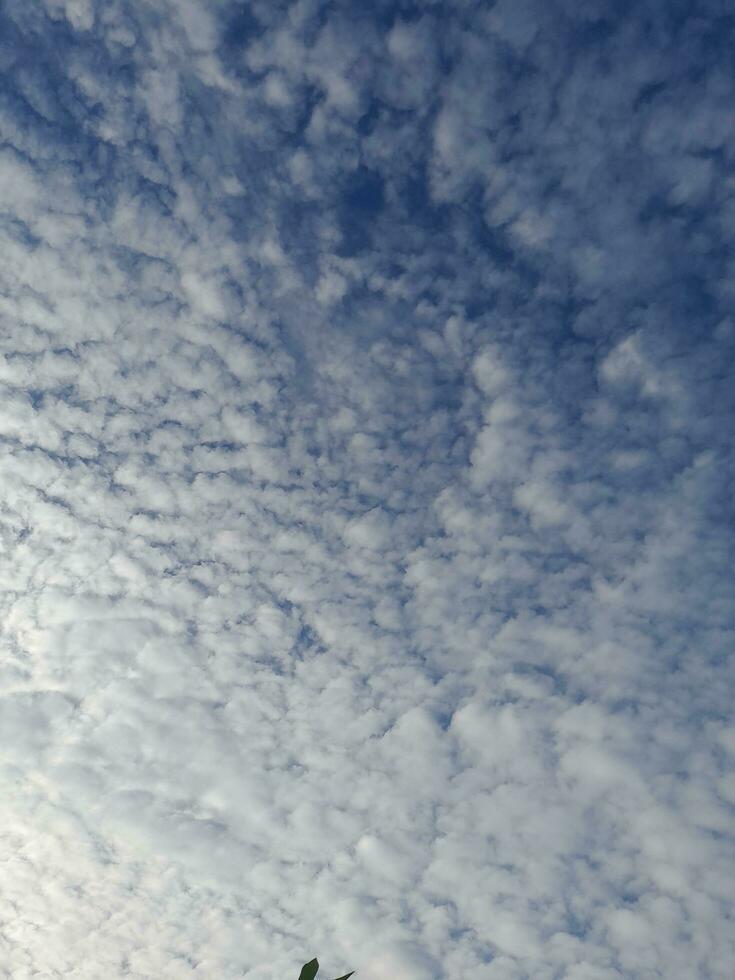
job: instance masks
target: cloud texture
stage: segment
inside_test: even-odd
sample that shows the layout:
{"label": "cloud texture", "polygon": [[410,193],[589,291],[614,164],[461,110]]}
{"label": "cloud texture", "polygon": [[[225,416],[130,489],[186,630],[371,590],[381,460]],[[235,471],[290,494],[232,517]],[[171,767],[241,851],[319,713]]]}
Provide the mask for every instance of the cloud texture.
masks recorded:
{"label": "cloud texture", "polygon": [[2,651],[0,659],[0,977],[261,980],[294,975],[315,954],[329,977],[355,968],[361,980],[729,980],[734,960],[735,786],[733,528],[735,142],[732,15],[726,2],[375,1],[6,0],[0,13],[0,232]]}

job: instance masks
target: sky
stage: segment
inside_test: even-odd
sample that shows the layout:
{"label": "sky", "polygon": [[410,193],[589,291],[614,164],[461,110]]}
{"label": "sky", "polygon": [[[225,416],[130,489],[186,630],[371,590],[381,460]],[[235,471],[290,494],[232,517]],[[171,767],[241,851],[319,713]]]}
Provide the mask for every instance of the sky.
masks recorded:
{"label": "sky", "polygon": [[5,0],[0,11],[0,604],[0,977],[16,980],[295,980],[302,963],[318,955],[325,979],[354,970],[362,980],[729,980],[735,958],[735,594],[733,590],[735,374],[735,17],[727,0],[390,0]]}

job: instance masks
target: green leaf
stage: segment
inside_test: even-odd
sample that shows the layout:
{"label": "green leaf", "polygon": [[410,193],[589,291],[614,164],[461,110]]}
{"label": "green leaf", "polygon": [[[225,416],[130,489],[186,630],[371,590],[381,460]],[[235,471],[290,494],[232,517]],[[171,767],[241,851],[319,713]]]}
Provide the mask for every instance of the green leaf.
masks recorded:
{"label": "green leaf", "polygon": [[314,959],[303,965],[299,978],[299,980],[314,980],[319,968],[318,960],[315,957]]}
{"label": "green leaf", "polygon": [[339,978],[336,978],[336,980],[348,980],[348,978],[354,975],[355,971],[351,971],[351,972]]}

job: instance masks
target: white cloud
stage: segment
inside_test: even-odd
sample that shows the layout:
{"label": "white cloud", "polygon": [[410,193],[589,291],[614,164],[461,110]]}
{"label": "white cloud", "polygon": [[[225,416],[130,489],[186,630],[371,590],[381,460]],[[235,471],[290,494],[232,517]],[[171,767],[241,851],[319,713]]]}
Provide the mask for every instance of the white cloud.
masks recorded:
{"label": "white cloud", "polygon": [[302,962],[318,953],[325,977],[356,969],[361,979],[607,980],[728,976],[734,953],[727,915],[732,899],[732,633],[728,333],[723,303],[726,127],[732,84],[718,67],[706,87],[633,17],[614,23],[601,5],[577,15],[541,5],[431,4],[420,18],[303,2],[286,10],[255,2],[246,18],[226,4],[9,3],[0,14],[9,93],[0,110],[7,142],[0,159],[2,290],[0,749],[3,967],[7,977],[295,977]]}

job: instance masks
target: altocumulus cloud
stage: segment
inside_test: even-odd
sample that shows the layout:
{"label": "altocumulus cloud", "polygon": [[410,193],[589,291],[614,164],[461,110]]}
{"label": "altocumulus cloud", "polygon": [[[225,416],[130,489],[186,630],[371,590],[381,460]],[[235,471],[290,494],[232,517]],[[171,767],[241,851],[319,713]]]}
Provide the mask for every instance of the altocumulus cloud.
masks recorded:
{"label": "altocumulus cloud", "polygon": [[6,0],[0,13],[0,209],[2,641],[0,715],[0,975],[11,978],[287,978],[317,952],[326,976],[357,969],[362,980],[727,980],[735,960],[735,724],[733,720],[733,301],[735,22],[725,0],[651,2],[323,0]]}

